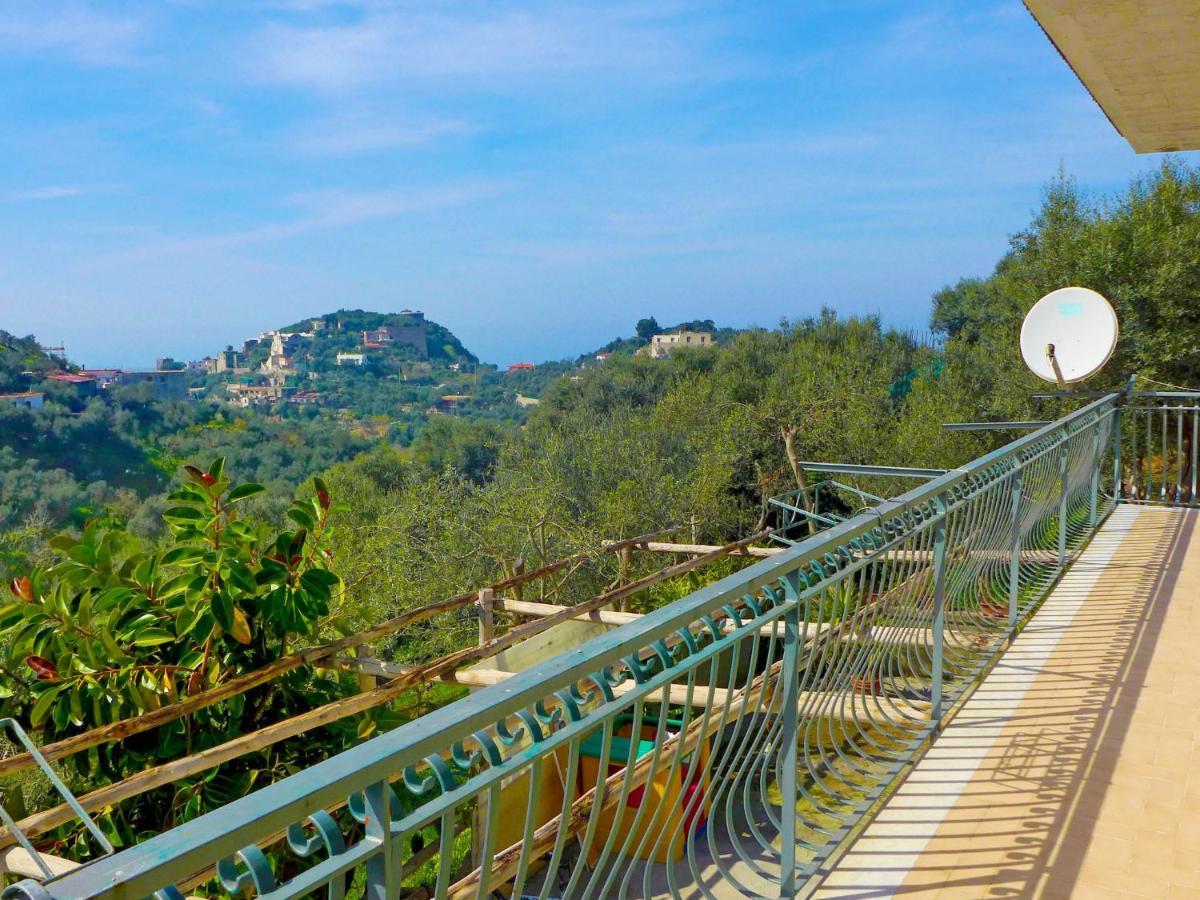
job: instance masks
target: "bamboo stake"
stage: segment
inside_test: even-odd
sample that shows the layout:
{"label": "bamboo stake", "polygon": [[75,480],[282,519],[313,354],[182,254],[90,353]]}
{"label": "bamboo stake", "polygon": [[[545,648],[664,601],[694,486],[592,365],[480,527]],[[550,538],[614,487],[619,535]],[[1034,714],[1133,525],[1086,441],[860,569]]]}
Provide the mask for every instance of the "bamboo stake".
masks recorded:
{"label": "bamboo stake", "polygon": [[[80,797],[78,801],[85,811],[91,811],[123,801],[151,790],[194,775],[249,753],[258,751],[284,740],[389,702],[415,685],[435,680],[571,618],[578,613],[596,609],[616,599],[637,593],[664,580],[695,569],[761,537],[766,532],[760,532],[705,555],[666,568],[625,586],[597,596],[575,607],[565,607],[561,613],[525,624],[479,647],[467,648],[406,672],[375,689],[338,700],[231,740],[188,757],[150,768],[114,784],[105,786]],[[70,821],[74,815],[70,807],[64,803],[24,818],[17,825],[31,838]],[[11,844],[14,839],[6,830],[0,838],[0,848]]]}
{"label": "bamboo stake", "polygon": [[[575,610],[579,607],[572,607],[523,601],[500,600],[500,608],[507,612],[515,612],[528,617],[544,617],[553,615],[563,610]],[[611,611],[602,609],[576,614],[575,619],[617,627],[637,621],[642,618],[643,614]],[[760,636],[770,638],[782,638],[782,632],[772,623],[760,627]],[[725,618],[724,627],[728,630],[734,629],[734,623]],[[667,638],[668,646],[672,645],[675,639]]]}
{"label": "bamboo stake", "polygon": [[[40,752],[49,761],[60,759],[99,745],[123,739],[163,725],[243,693],[303,666],[386,636],[408,625],[470,605],[478,598],[479,591],[471,591],[408,611],[356,634],[305,649],[279,659],[256,671],[235,678],[223,684],[154,711],[126,718],[44,746]],[[587,558],[588,553],[580,553],[494,583],[489,587],[495,591],[505,590],[545,576]],[[34,762],[30,754],[23,752],[0,760],[0,778],[32,766]],[[606,551],[643,543],[677,529],[667,530],[635,537],[602,547]]]}
{"label": "bamboo stake", "polygon": [[[649,552],[664,553],[699,554],[707,553],[717,549],[717,545],[660,542],[650,541],[638,548]],[[746,547],[739,551],[735,555],[763,558],[773,556],[783,551],[785,547]]]}

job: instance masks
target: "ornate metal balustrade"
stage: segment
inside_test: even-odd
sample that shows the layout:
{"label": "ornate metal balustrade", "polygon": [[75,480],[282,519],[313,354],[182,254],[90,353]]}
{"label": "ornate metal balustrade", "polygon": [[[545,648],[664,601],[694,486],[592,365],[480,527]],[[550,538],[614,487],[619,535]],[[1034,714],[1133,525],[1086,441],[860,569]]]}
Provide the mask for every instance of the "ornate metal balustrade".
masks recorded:
{"label": "ornate metal balustrade", "polygon": [[1200,449],[1200,392],[1132,392],[1123,407],[1121,454],[1121,475],[1118,490],[1122,502],[1191,507],[1200,506],[1200,496],[1197,492],[1197,466]]}
{"label": "ornate metal balustrade", "polygon": [[221,890],[278,899],[308,895],[395,898],[424,883],[438,896],[587,897],[644,896],[792,896],[805,888],[887,794],[1110,510],[1121,464],[1113,447],[1122,397],[1113,394],[966,465],[872,508],[667,606],[389,733],[117,854],[42,884],[28,881],[7,889],[6,898],[178,897],[173,886],[217,863]]}

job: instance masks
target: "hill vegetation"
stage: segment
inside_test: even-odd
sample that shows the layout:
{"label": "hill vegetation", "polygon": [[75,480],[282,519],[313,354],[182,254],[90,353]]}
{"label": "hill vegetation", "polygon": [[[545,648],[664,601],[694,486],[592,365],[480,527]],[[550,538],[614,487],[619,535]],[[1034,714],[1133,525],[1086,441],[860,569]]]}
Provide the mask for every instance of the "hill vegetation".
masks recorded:
{"label": "hill vegetation", "polygon": [[[1031,399],[1044,385],[1025,373],[1015,348],[1021,315],[1041,295],[1064,284],[1085,283],[1112,297],[1123,320],[1122,348],[1095,386],[1118,386],[1133,370],[1159,384],[1195,385],[1200,374],[1200,315],[1194,302],[1200,283],[1200,171],[1172,162],[1116,198],[1087,198],[1064,178],[1050,185],[1041,208],[988,278],[964,280],[935,294],[931,314],[938,341],[928,343],[872,317],[840,318],[832,309],[765,329],[720,334],[718,345],[656,360],[634,354],[653,325],[614,345],[607,360],[565,363],[522,419],[433,415],[411,432],[364,439],[327,409],[239,411],[211,401],[170,404],[116,391],[79,405],[57,399],[43,412],[0,409],[0,448],[7,531],[0,531],[0,566],[18,599],[0,615],[6,647],[2,712],[38,729],[39,735],[74,733],[97,721],[92,707],[73,708],[64,672],[96,650],[50,628],[25,606],[52,594],[75,615],[110,586],[130,612],[117,651],[144,666],[169,666],[174,679],[213,678],[211,648],[227,673],[283,653],[283,645],[328,637],[618,538],[682,525],[696,542],[721,543],[762,527],[769,497],[806,483],[805,459],[951,468],[1005,441],[1000,433],[944,431],[947,421],[1056,417],[1076,403]],[[305,765],[322,750],[346,746],[397,720],[364,714],[289,747],[286,755],[258,754],[214,771],[211,805]],[[260,708],[225,704],[211,708],[213,735],[229,735],[262,710],[283,716],[354,689],[349,677],[297,681]],[[465,609],[394,640],[386,649],[396,663],[417,663],[475,640],[477,622]],[[107,813],[118,836],[128,838],[164,808],[179,822],[207,807],[191,783]],[[150,761],[180,733],[115,744],[104,768],[78,769],[68,777],[80,793]],[[607,558],[558,589],[557,602],[575,602],[614,581],[619,563]],[[180,685],[162,679],[118,684],[127,708],[152,708]],[[333,371],[323,348],[310,361],[319,378],[373,377],[401,389],[400,376]],[[525,374],[477,378],[477,396],[504,396]],[[4,336],[22,365],[50,365],[30,343]],[[51,508],[54,478],[70,478],[84,493]],[[666,603],[698,584],[691,579],[663,585],[646,603]],[[145,505],[139,492],[173,492],[165,511]],[[219,447],[229,463],[178,468],[181,461],[211,458]],[[870,489],[891,496],[906,486],[876,480]],[[66,826],[55,835],[66,846],[79,835]],[[21,493],[25,479],[43,479],[40,490]],[[65,523],[68,533],[48,543],[48,532]]]}

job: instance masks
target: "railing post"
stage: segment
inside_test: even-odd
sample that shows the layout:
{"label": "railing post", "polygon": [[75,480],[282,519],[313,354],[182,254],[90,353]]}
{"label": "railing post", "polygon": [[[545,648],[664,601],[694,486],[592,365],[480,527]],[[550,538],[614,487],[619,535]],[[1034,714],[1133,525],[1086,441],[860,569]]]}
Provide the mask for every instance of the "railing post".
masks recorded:
{"label": "railing post", "polygon": [[1113,417],[1113,441],[1114,445],[1113,456],[1113,495],[1114,503],[1119,502],[1123,497],[1121,463],[1122,425],[1122,409],[1119,404],[1115,406]]}
{"label": "railing post", "polygon": [[932,647],[931,720],[937,725],[942,719],[942,690],[944,659],[944,647],[946,554],[948,509],[944,497],[938,496],[935,501],[939,510],[939,518],[934,528],[934,587],[932,633]]}
{"label": "railing post", "polygon": [[1059,572],[1066,566],[1067,507],[1069,483],[1068,462],[1069,450],[1065,435],[1060,455],[1060,486],[1058,536],[1058,552],[1057,563]]}
{"label": "railing post", "polygon": [[364,897],[368,900],[388,900],[398,896],[400,891],[399,874],[399,842],[392,839],[390,802],[392,791],[387,779],[370,785],[363,791],[365,815],[365,839],[379,842],[380,852],[368,861],[366,869],[366,880]]}
{"label": "railing post", "polygon": [[1020,584],[1020,554],[1022,546],[1021,509],[1024,470],[1022,464],[1018,462],[1013,478],[1011,493],[1012,523],[1010,549],[1008,623],[1010,631],[1015,631],[1018,615]]}
{"label": "railing post", "polygon": [[1089,513],[1089,524],[1090,530],[1094,530],[1098,520],[1098,505],[1101,458],[1100,449],[1100,422],[1098,419],[1092,426],[1094,430],[1093,439],[1092,470],[1090,482]]}
{"label": "railing post", "polygon": [[783,616],[784,638],[782,665],[783,691],[781,702],[780,770],[778,779],[781,795],[780,823],[781,857],[780,898],[790,898],[796,895],[796,808],[798,792],[798,751],[797,740],[799,697],[800,632],[798,591],[799,577],[794,574],[786,578],[786,595],[795,606]]}

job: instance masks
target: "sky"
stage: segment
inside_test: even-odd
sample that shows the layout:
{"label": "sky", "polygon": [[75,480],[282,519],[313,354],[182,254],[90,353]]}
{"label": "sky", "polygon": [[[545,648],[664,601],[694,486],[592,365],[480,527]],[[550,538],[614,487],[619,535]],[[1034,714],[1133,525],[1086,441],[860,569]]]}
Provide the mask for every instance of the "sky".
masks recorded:
{"label": "sky", "polygon": [[946,2],[637,0],[629,3],[358,0],[5,1],[0,6],[0,328],[59,346],[84,365],[148,366],[157,356],[196,359],[259,332],[343,307],[393,311],[412,307],[452,329],[480,358],[499,363],[572,357],[632,331],[637,318],[654,315],[662,325],[698,318],[733,326],[771,325],[830,306],[845,314],[878,313],[895,325],[924,328],[932,292],[960,277],[989,273],[1060,167],[1088,191],[1111,192],[1161,161],[1129,150],[1018,0]]}

